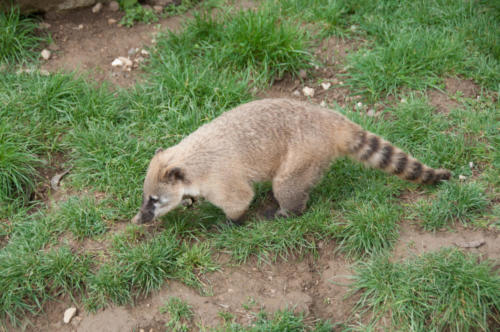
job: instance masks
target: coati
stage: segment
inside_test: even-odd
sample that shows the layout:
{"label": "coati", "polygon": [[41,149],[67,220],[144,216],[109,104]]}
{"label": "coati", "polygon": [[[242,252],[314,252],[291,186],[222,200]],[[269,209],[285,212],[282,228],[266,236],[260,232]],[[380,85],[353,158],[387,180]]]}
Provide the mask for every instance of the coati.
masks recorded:
{"label": "coati", "polygon": [[176,145],[164,150],[158,149],[149,165],[144,183],[142,206],[132,222],[141,224],[163,215],[180,205],[185,197],[202,197],[223,210],[229,220],[239,224],[254,196],[253,182],[272,181],[272,191],[279,205],[276,216],[300,215],[305,209],[310,190],[328,168],[332,161],[341,156],[348,156],[369,166],[378,168],[408,181],[427,184],[435,184],[450,178],[449,170],[430,168],[385,140],[363,129],[340,114],[325,108],[298,101],[286,99],[262,99],[238,106],[199,128]]}

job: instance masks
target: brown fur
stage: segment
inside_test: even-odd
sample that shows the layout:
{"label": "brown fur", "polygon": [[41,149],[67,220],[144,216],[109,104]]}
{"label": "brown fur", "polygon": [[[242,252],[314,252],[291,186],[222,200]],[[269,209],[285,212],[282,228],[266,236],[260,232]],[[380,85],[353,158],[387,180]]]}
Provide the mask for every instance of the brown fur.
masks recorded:
{"label": "brown fur", "polygon": [[430,168],[378,136],[366,131],[340,114],[328,109],[298,101],[283,99],[264,99],[241,105],[223,114],[209,123],[204,125],[176,145],[155,154],[149,166],[144,185],[144,199],[142,209],[133,220],[138,223],[152,219],[144,216],[151,212],[151,196],[156,204],[154,216],[162,215],[179,205],[186,196],[200,196],[221,208],[229,219],[237,222],[246,211],[254,195],[253,182],[272,181],[273,193],[280,206],[278,215],[302,214],[306,206],[309,191],[320,178],[334,159],[346,155],[367,165],[378,168],[407,180],[419,183],[433,184],[450,178],[450,171]]}

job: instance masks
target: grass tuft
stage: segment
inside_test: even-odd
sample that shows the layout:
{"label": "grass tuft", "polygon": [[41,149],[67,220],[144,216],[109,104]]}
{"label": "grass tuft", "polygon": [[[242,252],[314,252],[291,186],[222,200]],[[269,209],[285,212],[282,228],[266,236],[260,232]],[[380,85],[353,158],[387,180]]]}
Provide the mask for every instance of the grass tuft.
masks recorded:
{"label": "grass tuft", "polygon": [[224,327],[222,328],[215,329],[215,331],[234,332],[256,332],[279,331],[324,332],[333,331],[333,325],[328,321],[320,321],[312,326],[304,322],[304,316],[301,314],[295,314],[289,309],[284,310],[278,311],[271,315],[270,315],[264,311],[260,311],[256,316],[254,321],[251,326],[246,327],[236,323],[226,323]]}
{"label": "grass tuft", "polygon": [[23,136],[16,132],[8,122],[2,122],[0,125],[0,204],[5,204],[10,201],[21,199],[21,201],[28,201],[35,188],[38,175],[36,168],[41,166],[41,159],[32,152],[33,145],[32,138]]}
{"label": "grass tuft", "polygon": [[61,205],[57,214],[61,223],[71,231],[75,237],[81,240],[82,239],[102,234],[106,232],[107,226],[103,219],[110,215],[110,211],[105,207],[103,203],[98,204],[95,199],[88,197],[79,198],[77,197],[72,197]]}
{"label": "grass tuft", "polygon": [[36,21],[30,18],[21,17],[19,9],[13,6],[10,10],[0,11],[0,64],[3,63],[11,64],[28,60],[33,60],[37,57],[34,51],[45,38],[37,37],[35,33],[37,26]]}
{"label": "grass tuft", "polygon": [[352,289],[352,293],[360,292],[361,296],[357,303],[357,310],[373,310],[375,322],[383,317],[390,317],[393,326],[406,331],[454,331],[489,330],[490,324],[499,324],[500,300],[499,276],[493,272],[491,263],[487,261],[478,263],[474,256],[468,256],[457,250],[446,249],[433,253],[428,253],[421,256],[401,262],[392,262],[386,257],[378,257],[368,262],[360,262],[356,268]]}
{"label": "grass tuft", "polygon": [[340,231],[334,236],[340,240],[339,245],[339,249],[347,254],[347,256],[362,257],[380,253],[387,249],[391,249],[394,243],[398,238],[398,223],[401,213],[400,209],[396,204],[370,203],[362,201],[362,202],[351,203],[343,214],[346,221],[340,224]]}
{"label": "grass tuft", "polygon": [[160,313],[167,313],[171,316],[165,326],[169,331],[178,332],[185,332],[189,331],[189,322],[193,319],[194,315],[192,308],[189,304],[176,297],[171,297],[164,305],[159,308]]}
{"label": "grass tuft", "polygon": [[425,200],[419,203],[416,216],[418,219],[422,220],[423,227],[427,230],[436,230],[446,226],[456,221],[459,221],[464,224],[468,223],[477,215],[485,211],[490,201],[485,194],[483,186],[474,182],[467,183],[449,182],[441,185],[434,199],[430,200]]}

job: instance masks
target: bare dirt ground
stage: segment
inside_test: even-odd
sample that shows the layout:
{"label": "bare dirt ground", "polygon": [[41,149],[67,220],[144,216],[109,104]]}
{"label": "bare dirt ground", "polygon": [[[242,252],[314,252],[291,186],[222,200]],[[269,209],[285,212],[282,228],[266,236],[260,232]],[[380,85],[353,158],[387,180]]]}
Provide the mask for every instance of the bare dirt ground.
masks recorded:
{"label": "bare dirt ground", "polygon": [[[79,306],[77,315],[68,326],[62,322],[64,310],[73,305],[70,298],[58,299],[47,305],[45,313],[33,319],[34,326],[27,324],[24,328],[29,331],[140,331],[163,331],[169,314],[161,314],[158,309],[169,297],[176,296],[192,305],[195,316],[192,328],[216,326],[222,323],[220,312],[230,312],[238,323],[250,324],[253,314],[263,308],[271,312],[288,306],[307,314],[306,319],[312,321],[318,318],[329,319],[333,322],[346,321],[351,315],[356,296],[345,299],[351,274],[351,263],[341,255],[334,253],[335,243],[320,244],[319,257],[292,257],[285,261],[281,260],[271,265],[258,265],[255,259],[235,267],[227,257],[221,256],[222,270],[205,276],[210,295],[202,295],[199,291],[174,281],[148,297],[140,300],[133,306],[113,306],[95,313],[87,313]],[[131,28],[119,27],[115,24],[108,24],[109,18],[118,20],[124,15],[120,12],[111,12],[105,7],[100,13],[94,14],[87,8],[45,17],[54,41],[52,58],[42,64],[42,68],[52,72],[62,70],[83,73],[96,82],[108,81],[111,85],[125,87],[132,86],[139,78],[140,70],[124,71],[112,67],[111,63],[117,56],[127,56],[130,48],[141,48],[151,44],[154,32],[166,29],[178,30],[184,18],[174,17],[160,20],[158,30],[156,24],[138,24]],[[358,97],[349,95],[350,91],[342,85],[343,57],[363,41],[351,42],[332,37],[324,42],[316,52],[327,65],[325,69],[317,69],[309,73],[302,80],[285,77],[267,90],[260,93],[258,97],[284,97],[307,99],[301,91],[304,86],[312,87],[316,92],[311,102],[345,105],[356,101]],[[394,249],[394,259],[399,259],[453,245],[482,239],[486,243],[477,249],[463,249],[500,261],[500,241],[496,233],[456,227],[451,231],[433,233],[421,231],[419,227],[402,221],[399,240]],[[430,102],[439,111],[447,111],[459,104],[449,97],[460,91],[466,96],[474,97],[479,91],[473,82],[449,78],[446,83],[446,93],[438,91],[429,91]],[[320,85],[324,82],[330,82],[332,86],[325,90]],[[374,105],[376,112],[383,105]]]}

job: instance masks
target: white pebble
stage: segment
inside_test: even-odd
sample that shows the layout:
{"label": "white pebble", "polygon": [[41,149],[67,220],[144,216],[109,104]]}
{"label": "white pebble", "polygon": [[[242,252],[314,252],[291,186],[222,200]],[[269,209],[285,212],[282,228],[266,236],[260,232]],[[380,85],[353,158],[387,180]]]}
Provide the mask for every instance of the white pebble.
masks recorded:
{"label": "white pebble", "polygon": [[111,25],[115,24],[117,21],[116,19],[110,18],[108,20],[108,24]]}
{"label": "white pebble", "polygon": [[321,83],[322,88],[324,89],[322,90],[327,90],[331,87],[331,83],[327,82],[323,82],[325,83]]}
{"label": "white pebble", "polygon": [[114,67],[116,67],[123,66],[123,62],[119,59],[121,58],[118,58],[114,59],[112,63],[110,64]]}
{"label": "white pebble", "polygon": [[96,4],[92,9],[92,11],[94,14],[100,12],[103,6],[102,3],[100,3],[100,2]]}
{"label": "white pebble", "polygon": [[292,94],[295,96],[300,96],[300,92],[297,90],[295,90],[295,92],[294,90]]}
{"label": "white pebble", "polygon": [[356,105],[357,108],[362,108],[363,106],[362,102],[358,102]]}
{"label": "white pebble", "polygon": [[460,174],[459,176],[459,180],[463,181],[466,180],[467,177],[463,175]]}
{"label": "white pebble", "polygon": [[150,54],[147,50],[143,49],[141,49],[141,54],[145,56],[149,56]]}
{"label": "white pebble", "polygon": [[48,60],[51,56],[51,52],[49,50],[45,49],[41,51],[41,55],[44,60]]}
{"label": "white pebble", "polygon": [[305,87],[302,89],[302,93],[303,91],[304,96],[309,97],[314,97],[315,91],[313,88]]}
{"label": "white pebble", "polygon": [[469,163],[469,167],[472,169],[474,166],[474,164],[471,160]]}
{"label": "white pebble", "polygon": [[68,308],[64,313],[64,317],[63,320],[65,324],[71,323],[70,322],[71,320],[76,314],[77,309],[74,307],[70,307],[72,308]]}

